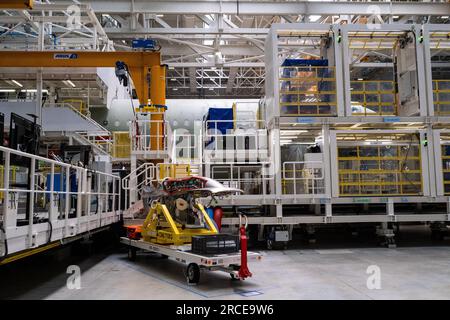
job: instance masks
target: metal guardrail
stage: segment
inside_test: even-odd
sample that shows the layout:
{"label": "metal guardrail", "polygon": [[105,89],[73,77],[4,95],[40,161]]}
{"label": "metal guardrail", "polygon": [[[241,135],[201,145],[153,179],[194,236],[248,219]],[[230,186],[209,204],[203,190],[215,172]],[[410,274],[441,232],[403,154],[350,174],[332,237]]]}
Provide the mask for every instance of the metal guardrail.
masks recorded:
{"label": "metal guardrail", "polygon": [[[97,171],[94,172],[84,168],[11,149],[4,147],[0,147],[4,160],[1,192],[3,196],[0,215],[4,232],[1,239],[8,243],[8,254],[32,248],[79,234],[110,224],[119,220],[120,216],[120,177],[110,174]],[[12,180],[10,174],[17,157],[22,161],[29,161],[29,168],[16,167],[15,172],[16,179]],[[6,253],[2,242],[0,246],[0,257]],[[19,181],[20,174],[23,181]]]}
{"label": "metal guardrail", "polygon": [[335,115],[337,106],[336,80],[335,67],[331,66],[281,66],[279,74],[279,102],[281,114],[285,116],[328,116]]}
{"label": "metal guardrail", "polygon": [[283,194],[304,195],[312,195],[312,196],[325,193],[324,166],[323,161],[287,161],[282,164],[282,178]]}

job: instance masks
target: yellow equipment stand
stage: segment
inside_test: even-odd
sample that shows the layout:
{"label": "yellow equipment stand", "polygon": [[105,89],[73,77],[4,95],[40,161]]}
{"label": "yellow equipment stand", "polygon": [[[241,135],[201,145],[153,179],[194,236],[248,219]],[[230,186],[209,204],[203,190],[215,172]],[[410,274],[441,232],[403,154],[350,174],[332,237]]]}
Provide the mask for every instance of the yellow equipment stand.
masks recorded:
{"label": "yellow equipment stand", "polygon": [[195,204],[196,208],[199,212],[201,217],[207,225],[207,228],[187,228],[182,226],[181,224],[174,221],[166,205],[159,203],[155,203],[151,208],[142,226],[141,233],[144,241],[158,244],[173,245],[180,245],[187,244],[192,242],[192,236],[201,235],[211,235],[218,234],[218,231],[204,208],[201,204]]}

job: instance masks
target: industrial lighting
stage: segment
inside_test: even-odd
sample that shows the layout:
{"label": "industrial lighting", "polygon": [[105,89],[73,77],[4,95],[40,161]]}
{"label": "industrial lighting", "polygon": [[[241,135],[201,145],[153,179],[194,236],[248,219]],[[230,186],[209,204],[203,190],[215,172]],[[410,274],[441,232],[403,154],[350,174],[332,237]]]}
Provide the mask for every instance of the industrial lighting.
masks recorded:
{"label": "industrial lighting", "polygon": [[164,14],[157,14],[156,17],[164,17]]}
{"label": "industrial lighting", "polygon": [[397,15],[393,16],[394,19],[398,19],[399,17],[400,16]]}
{"label": "industrial lighting", "polygon": [[6,93],[15,92],[15,90],[13,89],[0,89],[1,94],[2,93]]}
{"label": "industrial lighting", "polygon": [[[37,89],[28,89],[24,90],[21,90],[21,92],[32,93],[37,93]],[[45,89],[41,91],[44,93],[44,92],[47,93],[48,93],[48,90]]]}
{"label": "industrial lighting", "polygon": [[177,88],[173,88],[172,87],[173,91],[177,91],[179,89]]}
{"label": "industrial lighting", "polygon": [[17,81],[15,80],[11,80],[13,83],[20,87],[23,87],[23,85]]}
{"label": "industrial lighting", "polygon": [[67,80],[67,83],[73,87],[75,88],[76,86],[71,80]]}
{"label": "industrial lighting", "polygon": [[442,19],[448,19],[450,17],[448,16],[441,16]]}
{"label": "industrial lighting", "polygon": [[356,79],[359,81],[363,81],[365,79],[361,78]]}
{"label": "industrial lighting", "polygon": [[310,14],[309,19],[311,22],[315,22],[319,20],[322,16],[320,15],[311,15]]}
{"label": "industrial lighting", "polygon": [[287,131],[283,131],[282,130],[281,135],[288,135],[297,134],[309,132],[306,130],[289,130]]}
{"label": "industrial lighting", "polygon": [[176,81],[176,79],[175,78],[171,78],[171,81]]}

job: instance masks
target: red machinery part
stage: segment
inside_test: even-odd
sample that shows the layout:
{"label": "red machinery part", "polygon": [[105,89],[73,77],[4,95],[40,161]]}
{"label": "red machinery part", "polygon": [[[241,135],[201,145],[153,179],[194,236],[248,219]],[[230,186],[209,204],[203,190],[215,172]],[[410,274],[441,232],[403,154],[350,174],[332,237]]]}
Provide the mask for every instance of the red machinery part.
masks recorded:
{"label": "red machinery part", "polygon": [[238,273],[239,277],[239,278],[244,279],[252,276],[252,273],[249,271],[247,261],[247,241],[246,230],[248,222],[247,218],[248,217],[244,216],[245,220],[245,225],[241,224],[241,215],[240,217],[240,229],[239,227],[240,235],[241,257],[241,265]]}
{"label": "red machinery part", "polygon": [[223,214],[223,209],[220,207],[215,207],[214,210],[213,216],[219,232],[221,231],[221,226]]}

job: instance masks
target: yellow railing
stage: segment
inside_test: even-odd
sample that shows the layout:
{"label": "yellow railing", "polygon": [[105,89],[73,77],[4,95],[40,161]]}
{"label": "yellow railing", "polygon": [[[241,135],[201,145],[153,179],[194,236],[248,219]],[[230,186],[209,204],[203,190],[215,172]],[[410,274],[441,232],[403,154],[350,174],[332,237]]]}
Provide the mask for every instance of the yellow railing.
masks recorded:
{"label": "yellow railing", "polygon": [[130,138],[129,133],[128,131],[116,131],[111,133],[113,133],[113,143],[112,154],[113,158],[127,159],[130,158],[131,148],[131,142]]}
{"label": "yellow railing", "polygon": [[191,175],[191,169],[189,164],[167,164],[161,163],[157,165],[158,175],[159,179],[161,180],[167,177],[176,178],[182,178]]}
{"label": "yellow railing", "polygon": [[335,67],[303,66],[300,67],[291,66],[280,68],[280,93],[279,91],[281,114],[285,116],[328,116],[336,114],[336,88]]}
{"label": "yellow railing", "polygon": [[450,115],[450,80],[433,80],[433,97],[435,114],[437,115],[446,116]]}
{"label": "yellow railing", "polygon": [[395,89],[395,81],[371,80],[360,80],[358,81],[351,81],[351,93],[352,115],[374,116],[381,115],[397,115],[398,105]]}
{"label": "yellow railing", "polygon": [[381,196],[420,195],[422,191],[422,174],[420,160],[420,147],[417,145],[403,146],[397,145],[373,145],[370,146],[338,147],[338,169],[340,196]]}
{"label": "yellow railing", "polygon": [[83,100],[71,99],[67,99],[62,102],[72,105],[71,106],[82,114],[86,116],[88,115],[89,111],[88,107],[87,106]]}

